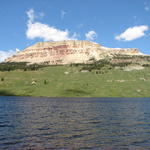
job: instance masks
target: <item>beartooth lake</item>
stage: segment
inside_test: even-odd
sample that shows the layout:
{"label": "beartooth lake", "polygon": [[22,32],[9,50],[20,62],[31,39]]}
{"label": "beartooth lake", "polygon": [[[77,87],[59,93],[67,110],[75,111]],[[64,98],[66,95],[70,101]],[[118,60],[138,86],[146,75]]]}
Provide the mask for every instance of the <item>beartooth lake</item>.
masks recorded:
{"label": "beartooth lake", "polygon": [[18,97],[8,97],[2,96],[0,99],[0,150],[6,149],[7,150],[46,150],[54,149],[63,150],[85,150],[89,149],[100,150],[146,150],[150,149],[150,98],[40,98]]}

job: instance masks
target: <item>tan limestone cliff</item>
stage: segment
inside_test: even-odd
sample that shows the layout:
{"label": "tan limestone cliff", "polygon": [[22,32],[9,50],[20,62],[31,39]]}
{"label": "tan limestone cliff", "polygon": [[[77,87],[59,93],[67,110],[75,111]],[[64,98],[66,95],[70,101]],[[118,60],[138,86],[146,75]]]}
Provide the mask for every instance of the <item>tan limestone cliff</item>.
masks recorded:
{"label": "tan limestone cliff", "polygon": [[21,62],[36,63],[41,64],[39,63],[54,64],[61,64],[80,63],[88,63],[91,58],[93,58],[97,60],[102,59],[106,57],[112,57],[117,54],[128,55],[142,55],[144,54],[140,53],[138,49],[132,49],[110,48],[104,47],[96,43],[88,41],[68,40],[70,41],[47,42],[40,42],[34,45],[29,47],[24,50],[19,52],[15,55],[5,60],[5,62]]}

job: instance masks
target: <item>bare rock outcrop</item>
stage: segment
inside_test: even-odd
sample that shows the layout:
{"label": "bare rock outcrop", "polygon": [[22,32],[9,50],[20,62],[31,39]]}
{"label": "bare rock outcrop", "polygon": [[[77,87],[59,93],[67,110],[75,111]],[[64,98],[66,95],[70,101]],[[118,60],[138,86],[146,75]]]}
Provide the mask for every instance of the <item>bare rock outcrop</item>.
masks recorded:
{"label": "bare rock outcrop", "polygon": [[97,60],[102,59],[106,57],[112,57],[119,54],[124,55],[142,55],[144,54],[140,53],[138,49],[134,49],[109,48],[105,47],[93,42],[88,41],[68,40],[68,41],[48,42],[40,42],[34,45],[29,47],[24,50],[19,52],[15,55],[5,60],[5,62],[27,62],[31,64],[35,63],[42,64],[40,63],[52,64],[50,65],[57,64],[62,64],[81,63],[88,63],[91,58],[93,58]]}

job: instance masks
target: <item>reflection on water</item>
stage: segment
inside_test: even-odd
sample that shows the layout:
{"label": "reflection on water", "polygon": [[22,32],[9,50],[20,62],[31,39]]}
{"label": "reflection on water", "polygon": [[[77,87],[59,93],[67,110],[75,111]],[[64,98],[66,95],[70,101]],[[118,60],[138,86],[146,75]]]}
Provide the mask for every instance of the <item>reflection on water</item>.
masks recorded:
{"label": "reflection on water", "polygon": [[53,149],[69,150],[78,149],[89,149],[118,150],[122,149],[141,150],[150,149],[150,101],[148,98],[142,99],[133,99],[124,98],[126,99],[104,98],[37,98],[15,97],[0,97],[0,149],[12,149],[19,150],[34,149],[32,150]]}

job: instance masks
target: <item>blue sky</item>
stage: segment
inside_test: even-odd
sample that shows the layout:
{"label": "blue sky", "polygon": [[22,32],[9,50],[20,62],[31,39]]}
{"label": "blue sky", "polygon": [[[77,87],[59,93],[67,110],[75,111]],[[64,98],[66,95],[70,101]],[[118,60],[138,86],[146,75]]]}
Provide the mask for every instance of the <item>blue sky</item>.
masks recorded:
{"label": "blue sky", "polygon": [[107,47],[135,48],[139,48],[143,53],[150,54],[150,0],[1,0],[0,9],[0,60],[13,54],[18,50],[22,50],[27,47],[37,42],[42,41],[54,41],[72,39],[85,40],[89,40],[98,43]]}

